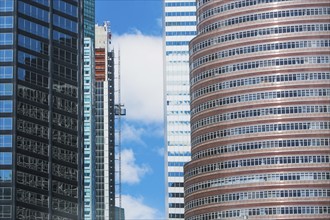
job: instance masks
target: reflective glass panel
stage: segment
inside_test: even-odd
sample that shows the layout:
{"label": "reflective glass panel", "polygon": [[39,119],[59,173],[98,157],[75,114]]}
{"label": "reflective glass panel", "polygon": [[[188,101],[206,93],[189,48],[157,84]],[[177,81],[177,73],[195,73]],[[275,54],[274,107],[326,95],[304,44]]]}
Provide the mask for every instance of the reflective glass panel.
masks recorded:
{"label": "reflective glass panel", "polygon": [[12,135],[0,135],[0,147],[12,147]]}

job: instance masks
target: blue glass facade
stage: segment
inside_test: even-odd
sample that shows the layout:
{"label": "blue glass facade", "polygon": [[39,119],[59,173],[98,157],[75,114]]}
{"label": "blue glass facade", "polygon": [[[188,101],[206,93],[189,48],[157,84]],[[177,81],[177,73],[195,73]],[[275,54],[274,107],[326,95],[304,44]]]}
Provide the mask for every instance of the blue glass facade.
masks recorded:
{"label": "blue glass facade", "polygon": [[82,29],[81,6],[80,1],[46,0],[0,0],[0,167],[0,219],[4,220],[15,219],[46,219],[51,220],[82,219],[82,186],[83,182],[82,163],[82,140],[78,137],[82,136],[82,110],[79,104],[82,100],[82,50]]}
{"label": "blue glass facade", "polygon": [[87,37],[91,38],[94,42],[95,36],[95,0],[84,0],[84,36]]}
{"label": "blue glass facade", "polygon": [[0,106],[0,190],[2,203],[0,205],[0,219],[10,219],[14,217],[13,202],[12,204],[13,197],[13,169],[14,167],[12,162],[13,158],[13,132],[12,128],[13,112],[13,84],[14,48],[13,40],[14,24],[14,1],[5,1],[1,0],[0,3],[0,76],[0,97],[1,101]]}

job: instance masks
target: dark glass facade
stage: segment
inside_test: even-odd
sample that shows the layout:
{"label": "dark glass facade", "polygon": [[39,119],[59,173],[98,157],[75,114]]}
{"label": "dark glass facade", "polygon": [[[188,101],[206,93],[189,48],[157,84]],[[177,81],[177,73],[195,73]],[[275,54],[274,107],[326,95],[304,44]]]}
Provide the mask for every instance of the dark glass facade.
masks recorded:
{"label": "dark glass facade", "polygon": [[96,152],[95,139],[95,90],[95,60],[94,56],[95,42],[94,44],[95,36],[95,0],[83,0],[84,4],[83,8],[84,34],[84,73],[83,77],[84,89],[84,155],[84,220],[92,220],[96,218],[96,210],[95,206],[96,198],[95,175],[96,169],[95,156]]}
{"label": "dark glass facade", "polygon": [[94,42],[95,36],[95,0],[84,0],[84,36],[87,37],[91,38]]}
{"label": "dark glass facade", "polygon": [[82,165],[82,129],[82,109],[80,104],[82,100],[81,63],[82,37],[82,17],[81,2],[77,0],[0,0],[0,130],[0,219],[47,219],[51,220],[82,219],[82,209],[83,197],[82,184],[83,180]]}

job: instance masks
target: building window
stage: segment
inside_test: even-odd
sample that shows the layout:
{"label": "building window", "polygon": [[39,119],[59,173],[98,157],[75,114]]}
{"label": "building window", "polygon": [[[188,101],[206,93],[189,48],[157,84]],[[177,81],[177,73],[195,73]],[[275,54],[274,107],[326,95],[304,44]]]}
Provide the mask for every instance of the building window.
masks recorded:
{"label": "building window", "polygon": [[[9,62],[13,61],[13,50],[9,49],[4,49],[6,50],[0,50],[0,62]],[[0,23],[1,25],[1,20]]]}
{"label": "building window", "polygon": [[0,118],[0,130],[11,130],[12,128],[12,118]]}
{"label": "building window", "polygon": [[54,16],[53,14],[53,21],[55,26],[65,29],[72,32],[77,33],[78,29],[78,27],[77,22],[73,21],[68,19],[55,14]]}
{"label": "building window", "polygon": [[10,187],[0,187],[0,200],[8,200],[12,198],[12,188]]}
{"label": "building window", "polygon": [[5,96],[12,95],[13,93],[13,87],[11,83],[0,83],[0,96]]}
{"label": "building window", "polygon": [[11,212],[12,212],[11,210],[11,206],[5,205],[0,205],[0,218],[11,218],[11,214],[12,216]]}
{"label": "building window", "polygon": [[23,2],[18,2],[18,8],[19,12],[20,12],[26,15],[31,17],[36,18],[45,22],[49,22],[48,11],[43,10],[39,8]]}
{"label": "building window", "polygon": [[[12,178],[12,171],[10,170],[0,170],[0,183],[3,182],[11,182]],[[1,214],[1,210],[0,212]]]}
{"label": "building window", "polygon": [[44,38],[49,38],[49,31],[48,27],[43,26],[27,20],[22,18],[19,18],[18,21],[18,25],[19,29],[26,31],[32,34],[37,35]]}
{"label": "building window", "polygon": [[13,16],[0,16],[0,28],[12,28],[13,26]]}
{"label": "building window", "polygon": [[0,12],[6,12],[13,11],[13,0],[0,0]]}
{"label": "building window", "polygon": [[0,79],[4,79],[13,78],[13,67],[11,66],[0,66]]}
{"label": "building window", "polygon": [[12,45],[13,43],[13,34],[11,33],[0,33],[0,45]]}
{"label": "building window", "polygon": [[13,108],[13,104],[12,100],[0,100],[0,112],[12,112]]}
{"label": "building window", "polygon": [[10,152],[0,152],[0,165],[11,165],[12,163],[12,153]]}
{"label": "building window", "polygon": [[12,147],[12,135],[0,135],[0,147]]}

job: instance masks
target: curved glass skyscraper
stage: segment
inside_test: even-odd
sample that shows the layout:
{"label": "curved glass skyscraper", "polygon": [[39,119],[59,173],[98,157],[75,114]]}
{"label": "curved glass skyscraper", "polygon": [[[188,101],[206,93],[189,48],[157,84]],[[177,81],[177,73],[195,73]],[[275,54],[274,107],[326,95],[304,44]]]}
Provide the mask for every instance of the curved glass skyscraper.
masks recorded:
{"label": "curved glass skyscraper", "polygon": [[220,219],[330,219],[330,68],[329,64],[330,60],[330,0],[247,0],[225,1],[197,0],[197,36],[190,42],[191,127],[192,161],[185,166],[185,220]]}

